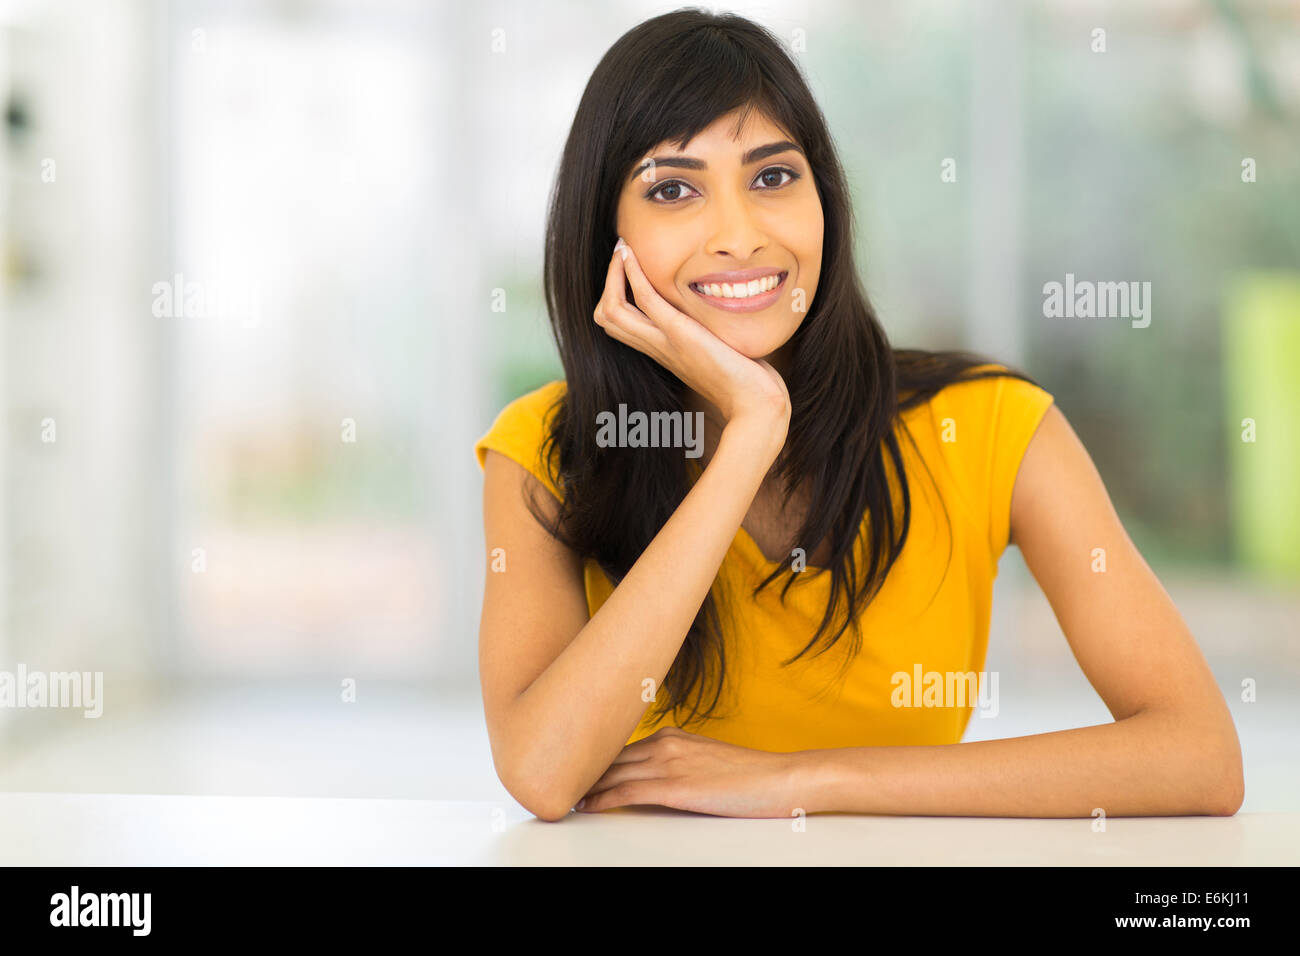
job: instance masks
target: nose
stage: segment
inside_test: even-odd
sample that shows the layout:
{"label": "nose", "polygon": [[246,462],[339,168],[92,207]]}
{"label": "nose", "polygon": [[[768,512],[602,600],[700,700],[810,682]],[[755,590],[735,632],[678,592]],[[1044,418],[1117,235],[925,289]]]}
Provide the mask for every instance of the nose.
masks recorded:
{"label": "nose", "polygon": [[706,253],[710,255],[726,255],[741,263],[748,261],[768,245],[768,239],[759,220],[755,206],[747,192],[733,189],[722,191],[712,205],[709,227],[709,238],[705,246]]}

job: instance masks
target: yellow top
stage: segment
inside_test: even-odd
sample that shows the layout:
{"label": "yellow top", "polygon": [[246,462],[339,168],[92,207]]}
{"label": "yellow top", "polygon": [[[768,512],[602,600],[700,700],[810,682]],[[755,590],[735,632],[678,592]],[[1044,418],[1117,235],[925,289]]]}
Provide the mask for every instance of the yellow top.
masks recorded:
{"label": "yellow top", "polygon": [[[715,586],[721,586],[727,667],[715,719],[688,723],[688,731],[742,746],[776,752],[856,746],[930,745],[959,743],[982,685],[987,696],[997,691],[980,676],[986,656],[994,579],[999,557],[1008,545],[1012,491],[1022,456],[1054,396],[1026,382],[1002,377],[953,384],[900,416],[917,447],[895,423],[913,508],[908,538],[883,587],[862,612],[862,650],[845,666],[853,630],[846,630],[831,649],[815,657],[827,634],[796,662],[780,666],[807,644],[824,614],[830,577],[809,565],[781,603],[782,576],[753,598],[753,587],[775,568],[742,527],[723,560]],[[510,402],[474,448],[481,467],[489,447],[522,464],[559,498],[559,491],[539,456],[546,412],[567,387],[561,379]],[[585,586],[589,612],[594,615],[613,590],[610,581],[591,559],[586,562]],[[628,744],[673,721],[672,715],[654,721],[651,703]],[[865,532],[858,539],[859,574],[864,574]],[[946,506],[952,530],[935,495],[936,486]],[[895,488],[895,513],[901,518],[901,499]],[[891,484],[895,483],[892,461],[886,454]],[[706,683],[708,701],[716,685]]]}

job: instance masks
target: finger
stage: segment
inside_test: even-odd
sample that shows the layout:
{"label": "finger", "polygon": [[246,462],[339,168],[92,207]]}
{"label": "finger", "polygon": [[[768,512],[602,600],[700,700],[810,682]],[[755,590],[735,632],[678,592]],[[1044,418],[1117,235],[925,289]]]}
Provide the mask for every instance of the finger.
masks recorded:
{"label": "finger", "polygon": [[655,738],[651,736],[627,745],[622,750],[614,759],[610,765],[624,763],[639,762],[648,759],[653,755]]}
{"label": "finger", "polygon": [[649,760],[662,743],[664,737],[675,736],[696,736],[671,725],[667,724],[649,736],[643,737],[635,743],[625,745],[611,763],[634,763],[645,760]]}
{"label": "finger", "polygon": [[610,320],[607,310],[602,317],[597,319],[597,323],[610,338],[646,355],[660,362],[662,353],[645,340],[644,336],[627,330],[624,323],[616,319]]}
{"label": "finger", "polygon": [[629,245],[624,245],[627,253],[624,270],[632,287],[637,306],[647,317],[659,327],[669,326],[680,320],[680,312],[658,293],[642,269],[634,252]]}
{"label": "finger", "polygon": [[589,789],[585,797],[590,797],[627,781],[653,779],[664,775],[663,765],[649,761],[615,764],[610,767]]}
{"label": "finger", "polygon": [[625,290],[626,278],[622,253],[622,249],[616,249],[612,255],[601,302],[605,307],[605,317],[607,321],[618,322],[628,331],[648,337],[656,330],[654,324],[634,305],[627,301]]}
{"label": "finger", "polygon": [[579,812],[587,812],[598,811],[620,806],[651,805],[662,805],[659,798],[662,791],[662,783],[653,781],[631,781],[586,799]]}
{"label": "finger", "polygon": [[652,756],[665,738],[672,736],[696,736],[671,725],[665,725],[646,737],[625,746],[610,764],[644,761]]}

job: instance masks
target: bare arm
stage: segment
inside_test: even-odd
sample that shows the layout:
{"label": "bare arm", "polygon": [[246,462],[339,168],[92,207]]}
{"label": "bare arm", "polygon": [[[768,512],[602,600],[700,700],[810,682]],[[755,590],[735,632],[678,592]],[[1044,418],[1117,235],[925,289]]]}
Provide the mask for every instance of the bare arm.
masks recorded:
{"label": "bare arm", "polygon": [[542,529],[524,507],[521,491],[536,480],[511,460],[491,452],[486,468],[485,521],[489,548],[505,547],[507,571],[487,575],[480,641],[480,668],[494,758],[503,782],[523,805],[543,819],[561,819],[618,755],[649,705],[642,699],[642,682],[650,677],[658,688],[671,666],[775,453],[765,435],[734,423],[724,430],[718,449],[694,487],[601,608],[588,620],[580,561]]}
{"label": "bare arm", "polygon": [[[624,257],[613,252],[606,289],[593,319],[612,339],[650,354],[715,407],[725,423],[715,452],[692,489],[595,615],[588,621],[581,561],[539,526],[524,504],[524,494],[539,485],[521,466],[493,452],[485,465],[485,525],[488,549],[505,548],[507,572],[487,574],[480,638],[480,673],[494,761],[501,780],[522,805],[545,820],[561,819],[618,756],[648,707],[641,694],[645,678],[661,685],[765,476],[784,444],[791,412],[784,381],[769,364],[742,356],[658,296],[632,257],[624,280]],[[631,282],[644,314],[625,300],[626,280]]]}
{"label": "bare arm", "polygon": [[[798,772],[816,809],[895,814],[1042,817],[1087,817],[1098,807],[1108,815],[1233,815],[1244,796],[1241,750],[1230,711],[1193,637],[1172,602],[1123,529],[1093,463],[1062,413],[1053,405],[1031,442],[1016,479],[1012,502],[1012,537],[1049,601],[1080,666],[1115,718],[1113,723],[1030,736],[943,746],[855,748],[801,752]],[[1105,548],[1105,571],[1093,571],[1093,548]]]}

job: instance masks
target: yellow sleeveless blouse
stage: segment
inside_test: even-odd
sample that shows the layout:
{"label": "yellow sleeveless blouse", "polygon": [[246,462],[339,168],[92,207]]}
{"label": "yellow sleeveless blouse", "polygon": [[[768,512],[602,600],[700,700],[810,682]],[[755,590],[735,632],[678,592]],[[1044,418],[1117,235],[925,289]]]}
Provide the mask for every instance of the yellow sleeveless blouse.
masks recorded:
{"label": "yellow sleeveless blouse", "polygon": [[[953,384],[900,416],[894,425],[908,480],[912,512],[908,538],[883,587],[861,613],[861,650],[850,658],[851,628],[824,654],[826,634],[796,662],[781,666],[809,642],[822,618],[829,593],[829,574],[809,565],[781,602],[782,576],[754,597],[754,586],[776,568],[743,528],[738,531],[715,579],[726,647],[726,674],[714,718],[701,723],[684,720],[686,730],[745,747],[778,752],[842,747],[947,744],[960,742],[974,707],[993,707],[997,684],[981,674],[987,649],[994,577],[1009,539],[1011,494],[1023,454],[1054,396],[1019,379],[1000,377]],[[539,454],[551,409],[567,387],[561,379],[510,402],[474,447],[481,467],[490,448],[518,462],[560,499],[561,495]],[[584,577],[589,614],[594,614],[612,592],[612,584],[592,560],[587,560]],[[633,742],[676,720],[651,713],[667,698],[663,687],[627,743]],[[858,574],[865,572],[866,516],[858,542]],[[885,455],[898,518],[902,508],[890,457]],[[716,684],[706,681],[705,701],[712,700]]]}

